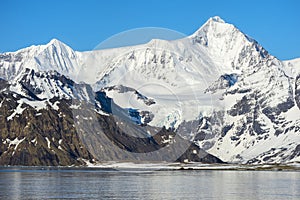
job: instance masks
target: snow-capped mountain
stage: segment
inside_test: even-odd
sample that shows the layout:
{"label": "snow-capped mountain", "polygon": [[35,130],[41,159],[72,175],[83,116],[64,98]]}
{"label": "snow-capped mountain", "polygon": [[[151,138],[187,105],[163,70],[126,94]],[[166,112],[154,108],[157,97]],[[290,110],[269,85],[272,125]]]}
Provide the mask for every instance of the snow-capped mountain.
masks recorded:
{"label": "snow-capped mountain", "polygon": [[10,81],[27,68],[43,71],[54,70],[60,73],[65,74],[73,78],[77,76],[77,71],[79,68],[78,63],[77,53],[68,46],[56,39],[52,39],[49,43],[45,45],[41,45],[33,46],[26,48],[13,52],[4,53],[0,55],[0,77]]}
{"label": "snow-capped mountain", "polygon": [[[219,17],[212,17],[192,35],[178,40],[170,41],[154,39],[148,43],[141,45],[112,49],[81,52],[73,51],[70,47],[55,39],[45,45],[33,46],[14,52],[0,54],[0,77],[8,81],[10,85],[9,90],[35,102],[45,102],[55,108],[55,102],[51,103],[50,99],[74,99],[91,102],[98,106],[100,114],[122,117],[127,116],[129,120],[141,126],[158,127],[165,127],[175,131],[181,136],[191,141],[211,154],[227,162],[248,163],[265,163],[300,162],[300,60],[281,61],[267,52],[259,43],[242,32],[235,26],[227,23]],[[83,82],[79,88],[73,86]],[[109,104],[116,106],[116,110],[112,108]]]}

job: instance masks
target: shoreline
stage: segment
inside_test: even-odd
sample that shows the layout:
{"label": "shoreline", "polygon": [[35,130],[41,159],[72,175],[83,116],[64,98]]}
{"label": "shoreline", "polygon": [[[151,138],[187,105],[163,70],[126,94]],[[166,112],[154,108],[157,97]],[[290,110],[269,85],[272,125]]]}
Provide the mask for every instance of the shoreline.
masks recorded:
{"label": "shoreline", "polygon": [[107,162],[103,163],[90,164],[85,166],[0,166],[0,171],[15,170],[73,170],[77,170],[106,171],[104,170],[111,171],[170,171],[188,171],[199,170],[228,171],[300,171],[300,163],[280,164],[263,164],[257,165],[235,164],[215,164],[193,163],[144,163],[122,162]]}

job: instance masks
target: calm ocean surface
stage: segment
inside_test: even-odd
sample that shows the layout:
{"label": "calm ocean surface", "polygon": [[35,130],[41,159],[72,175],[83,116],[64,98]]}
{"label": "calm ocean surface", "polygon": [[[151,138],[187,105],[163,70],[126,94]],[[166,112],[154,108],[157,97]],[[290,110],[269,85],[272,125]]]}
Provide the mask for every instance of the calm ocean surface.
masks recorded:
{"label": "calm ocean surface", "polygon": [[13,168],[0,168],[0,199],[131,199],[212,199],[244,200],[249,199],[253,200],[258,199],[268,200],[285,199],[300,199],[300,172],[278,171],[238,171],[214,170],[182,171],[133,171],[129,172],[97,169],[59,169],[47,168],[43,169]]}

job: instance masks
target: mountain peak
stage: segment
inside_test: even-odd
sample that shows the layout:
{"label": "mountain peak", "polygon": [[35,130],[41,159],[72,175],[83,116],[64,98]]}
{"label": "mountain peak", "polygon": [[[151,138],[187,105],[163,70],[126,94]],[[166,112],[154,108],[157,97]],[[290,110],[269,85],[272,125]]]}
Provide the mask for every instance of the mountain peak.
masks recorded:
{"label": "mountain peak", "polygon": [[48,43],[55,43],[60,42],[58,39],[55,38],[51,39],[52,40]]}
{"label": "mountain peak", "polygon": [[49,51],[49,50],[52,51],[57,52],[59,54],[70,55],[72,57],[74,53],[74,52],[71,47],[70,47],[66,44],[55,38],[53,38],[50,42],[45,45],[43,45],[44,49],[44,50]]}
{"label": "mountain peak", "polygon": [[233,25],[225,22],[222,18],[218,16],[216,16],[209,18],[195,33],[191,35],[193,37],[199,35],[208,34],[206,33],[210,31],[215,32],[224,32],[228,28],[230,29],[234,27]]}
{"label": "mountain peak", "polygon": [[205,46],[208,46],[208,43],[211,43],[211,40],[219,40],[221,36],[223,36],[226,34],[231,34],[231,33],[236,31],[237,30],[234,25],[227,23],[220,17],[219,16],[216,16],[209,18],[199,29],[190,36],[190,38],[193,38],[193,41],[197,43],[199,43]]}
{"label": "mountain peak", "polygon": [[55,38],[54,38],[52,39],[51,39],[49,43],[46,45],[48,46],[52,45],[57,46],[68,46],[59,40]]}
{"label": "mountain peak", "polygon": [[225,22],[222,18],[218,16],[213,16],[215,17],[211,17],[208,21],[218,22],[219,23],[225,23]]}

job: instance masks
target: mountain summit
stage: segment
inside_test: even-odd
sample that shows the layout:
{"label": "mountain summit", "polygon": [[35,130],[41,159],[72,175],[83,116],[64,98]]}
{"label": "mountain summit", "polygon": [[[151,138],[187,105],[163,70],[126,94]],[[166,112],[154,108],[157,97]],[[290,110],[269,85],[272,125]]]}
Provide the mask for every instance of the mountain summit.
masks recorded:
{"label": "mountain summit", "polygon": [[55,38],[45,45],[33,46],[14,52],[0,54],[0,124],[0,140],[2,144],[0,150],[0,163],[9,165],[14,164],[37,165],[61,165],[82,164],[87,161],[118,160],[174,161],[222,162],[254,164],[271,163],[291,163],[300,161],[300,79],[299,60],[281,61],[267,52],[259,43],[245,34],[233,25],[216,16],[211,18],[193,34],[187,37],[174,41],[156,40],[141,45],[85,52],[75,51]]}
{"label": "mountain summit", "polygon": [[76,72],[79,68],[77,64],[77,54],[68,46],[60,41],[56,39],[52,39],[48,44],[42,45],[33,46],[19,50],[15,52],[1,54],[1,59],[0,77],[8,80],[12,80],[14,78],[20,73],[27,68],[44,71],[55,70],[61,73],[74,77]]}
{"label": "mountain summit", "polygon": [[210,20],[211,20],[215,22],[224,23],[226,22],[222,19],[222,18],[218,16],[215,16],[209,19]]}

